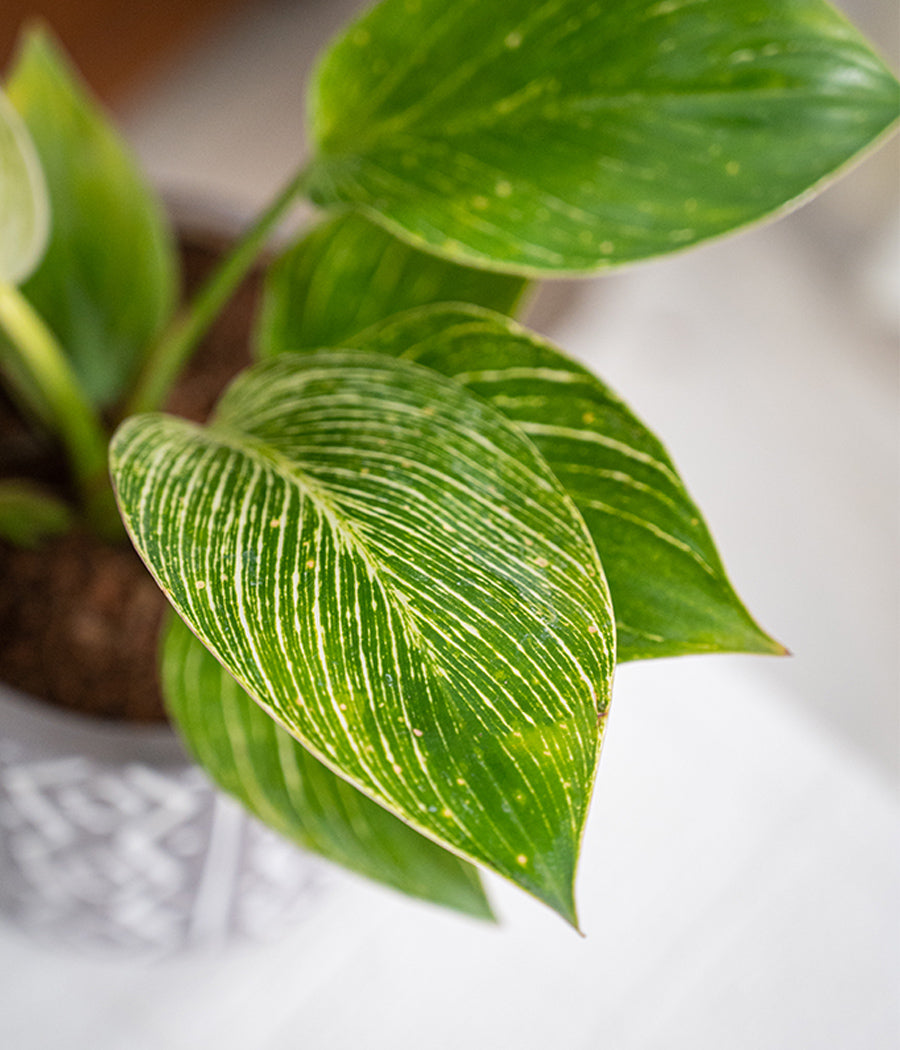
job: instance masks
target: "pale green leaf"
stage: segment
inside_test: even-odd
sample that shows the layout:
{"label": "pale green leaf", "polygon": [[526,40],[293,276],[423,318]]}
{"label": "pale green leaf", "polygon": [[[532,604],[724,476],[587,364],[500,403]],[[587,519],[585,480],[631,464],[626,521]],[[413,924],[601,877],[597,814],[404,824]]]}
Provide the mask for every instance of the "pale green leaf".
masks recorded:
{"label": "pale green leaf", "polygon": [[349,344],[361,349],[409,358],[455,379],[492,403],[519,426],[537,446],[580,510],[599,552],[610,587],[617,624],[617,659],[622,660],[714,651],[781,653],[785,651],[756,625],[733,590],[702,517],[661,443],[599,379],[547,342],[501,316],[475,308],[434,306],[402,314],[355,336]]}
{"label": "pale green leaf", "polygon": [[355,213],[346,213],[320,225],[280,257],[267,271],[257,335],[257,347],[261,357],[313,348],[342,346],[346,337],[400,311],[437,302],[464,302],[489,307],[502,313],[512,313],[524,293],[525,283],[522,278],[479,271],[418,251]]}
{"label": "pale green leaf", "polygon": [[23,122],[4,94],[0,90],[0,282],[16,285],[27,278],[38,264],[45,249],[49,233],[50,212],[46,186],[37,153]]}
{"label": "pale green leaf", "polygon": [[573,878],[611,685],[614,657],[612,610],[598,557],[578,513],[541,457],[507,420],[458,384],[417,365],[377,355],[344,352],[309,356],[284,355],[250,369],[228,391],[208,429],[158,414],[128,419],[113,440],[111,463],[121,508],[136,547],[181,616],[249,693],[319,759],[412,826],[464,858],[480,862],[528,890],[574,922]]}
{"label": "pale green leaf", "polygon": [[319,203],[343,202],[361,208],[395,233],[453,258],[522,273],[585,272],[670,252],[752,222],[794,201],[882,134],[898,116],[898,83],[852,26],[823,0],[429,0],[384,0],[349,29],[328,51],[314,80],[310,122],[319,153],[312,175],[312,194]]}
{"label": "pale green leaf", "polygon": [[493,917],[476,870],[410,828],[315,759],[257,705],[175,615],[170,616],[161,651],[161,676],[167,711],[196,759],[221,788],[230,793],[265,823],[303,847],[356,872],[408,894],[485,919]]}
{"label": "pale green leaf", "polygon": [[73,524],[73,514],[70,506],[44,487],[30,481],[10,478],[0,480],[0,538],[20,547],[36,547],[44,540],[66,532]]}
{"label": "pale green leaf", "polygon": [[137,367],[139,356],[172,312],[176,288],[176,264],[171,236],[159,204],[121,139],[49,35],[39,29],[26,34],[7,84],[8,95],[27,125],[38,150],[48,184],[53,220],[50,242],[41,265],[22,289],[68,352],[86,393],[95,403],[108,404],[119,395]]}

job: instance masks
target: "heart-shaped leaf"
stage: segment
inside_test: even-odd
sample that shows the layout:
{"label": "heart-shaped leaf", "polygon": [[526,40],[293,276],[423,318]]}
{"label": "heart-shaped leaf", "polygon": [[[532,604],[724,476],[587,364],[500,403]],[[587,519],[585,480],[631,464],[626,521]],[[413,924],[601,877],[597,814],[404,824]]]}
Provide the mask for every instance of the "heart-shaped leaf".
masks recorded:
{"label": "heart-shaped leaf", "polygon": [[39,153],[47,181],[53,217],[50,242],[42,263],[22,289],[67,351],[86,393],[95,403],[108,404],[116,398],[135,371],[140,354],[172,313],[176,287],[176,265],[171,235],[154,194],[143,179],[122,141],[46,32],[37,29],[26,35],[7,84],[8,95],[27,125]]}
{"label": "heart-shaped leaf", "polygon": [[589,271],[673,251],[759,219],[792,202],[880,135],[898,117],[898,83],[850,24],[822,0],[554,0],[384,0],[349,29],[332,47],[318,68],[311,111],[312,131],[320,152],[312,173],[311,192],[319,203],[344,202],[363,209],[395,233],[449,257],[525,274]]}
{"label": "heart-shaped leaf", "polygon": [[343,352],[307,357],[284,355],[247,371],[228,391],[208,429],[156,414],[128,419],[113,440],[111,464],[123,515],[136,547],[183,619],[241,684],[316,757],[412,826],[466,859],[483,863],[533,893],[574,922],[573,878],[608,701],[614,662],[614,630],[608,592],[595,549],[575,508],[536,450],[501,414],[456,383],[420,366],[378,355]]}
{"label": "heart-shaped leaf", "polygon": [[325,222],[288,250],[267,271],[256,342],[261,358],[305,349],[342,346],[346,337],[400,311],[437,302],[472,303],[510,314],[524,293],[525,281],[519,277],[481,272],[419,251],[351,211]]}
{"label": "heart-shaped leaf", "polygon": [[413,359],[462,383],[482,397],[489,399],[531,438],[578,507],[594,539],[608,579],[617,621],[617,659],[622,660],[713,651],[780,653],[785,651],[756,625],[731,587],[706,525],[661,443],[601,381],[547,342],[505,318],[477,308],[435,306],[412,311],[386,321],[350,339],[353,347]]}
{"label": "heart-shaped leaf", "polygon": [[0,282],[15,285],[26,279],[38,264],[45,249],[49,234],[50,214],[46,185],[37,154],[25,125],[2,91],[0,91]]}
{"label": "heart-shaped leaf", "polygon": [[493,918],[476,870],[422,836],[361,793],[314,758],[256,704],[176,616],[171,615],[163,637],[161,653],[161,675],[167,710],[192,753],[217,785],[237,798],[257,817],[299,845],[349,869],[408,894],[485,919]]}

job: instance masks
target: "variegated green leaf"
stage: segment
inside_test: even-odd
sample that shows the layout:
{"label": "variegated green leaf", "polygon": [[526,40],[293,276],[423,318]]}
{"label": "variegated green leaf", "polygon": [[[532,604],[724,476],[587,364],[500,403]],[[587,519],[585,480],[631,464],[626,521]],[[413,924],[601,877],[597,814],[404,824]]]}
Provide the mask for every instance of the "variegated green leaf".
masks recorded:
{"label": "variegated green leaf", "polygon": [[25,125],[2,91],[0,91],[0,282],[15,285],[26,279],[38,263],[45,249],[49,232],[50,212],[46,186],[38,157]]}
{"label": "variegated green leaf", "polygon": [[408,894],[485,919],[493,917],[476,870],[410,828],[315,759],[257,705],[176,616],[172,615],[162,640],[161,677],[168,712],[195,758],[220,787],[237,798],[257,817],[299,845],[345,867]]}
{"label": "variegated green leaf", "polygon": [[898,83],[849,22],[822,0],[383,0],[340,37],[322,61],[313,86],[312,129],[319,153],[310,182],[314,200],[357,206],[396,233],[448,257],[524,274],[590,271],[680,249],[766,216],[794,201],[879,136],[898,116]]}
{"label": "variegated green leaf", "polygon": [[250,369],[229,389],[208,429],[159,415],[133,417],[118,430],[110,458],[123,516],[138,550],[181,616],[240,683],[317,758],[409,824],[459,855],[486,865],[533,893],[574,922],[573,880],[615,662],[612,614],[602,569],[581,518],[541,457],[506,419],[457,383],[414,364],[376,355],[344,352],[306,357],[284,355]]}
{"label": "variegated green leaf", "polygon": [[27,125],[39,153],[47,181],[53,217],[50,242],[41,264],[22,289],[66,350],[85,391],[96,404],[113,402],[137,368],[139,356],[173,311],[176,286],[176,261],[171,235],[158,202],[108,118],[95,103],[55,42],[40,28],[25,35],[7,84],[9,97]]}
{"label": "variegated green leaf", "polygon": [[256,342],[260,357],[315,348],[342,346],[346,337],[402,310],[437,302],[472,303],[510,314],[524,293],[525,281],[517,277],[478,271],[419,251],[357,214],[347,212],[323,223],[288,250],[267,271]]}
{"label": "variegated green leaf", "polygon": [[623,660],[711,651],[783,653],[784,649],[760,630],[735,594],[698,508],[690,498],[672,462],[659,441],[601,381],[542,339],[501,316],[475,308],[436,306],[408,312],[374,327],[350,340],[353,347],[410,358],[456,379],[500,409],[531,438],[579,508],[598,548],[609,583],[617,620],[617,658]]}

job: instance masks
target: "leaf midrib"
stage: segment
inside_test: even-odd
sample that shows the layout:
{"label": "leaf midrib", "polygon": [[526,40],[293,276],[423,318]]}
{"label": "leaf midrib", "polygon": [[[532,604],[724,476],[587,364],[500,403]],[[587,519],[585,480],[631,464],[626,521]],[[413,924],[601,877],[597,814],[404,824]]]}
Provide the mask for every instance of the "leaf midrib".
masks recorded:
{"label": "leaf midrib", "polygon": [[373,579],[377,580],[398,613],[403,629],[408,632],[408,640],[420,653],[432,677],[436,678],[437,659],[433,648],[419,630],[414,612],[404,594],[394,585],[387,567],[352,521],[346,516],[324,486],[298,464],[261,439],[257,438],[238,428],[216,421],[206,427],[206,433],[213,435],[223,445],[254,460],[262,467],[271,469],[289,483],[301,487],[304,494],[328,522],[335,534],[343,539],[363,561]]}
{"label": "leaf midrib", "polygon": [[[424,99],[382,122],[377,122],[377,113],[368,113],[365,126],[343,124],[336,149],[326,141],[320,145],[319,157],[338,160],[343,157],[358,156],[376,152],[384,139],[397,144],[405,134],[413,143],[419,139],[434,139],[445,143],[454,136],[488,128],[494,123],[508,121],[516,109],[502,110],[503,103],[521,93],[521,88],[510,95],[495,99],[490,104],[462,115],[454,121],[442,123],[438,112],[425,106]],[[815,100],[833,98],[845,107],[852,102],[845,89],[841,92],[817,91],[805,84],[797,87],[760,87],[727,90],[723,88],[673,90],[669,87],[652,90],[645,89],[571,96],[551,103],[553,120],[570,119],[587,113],[621,111],[643,107],[662,109],[661,101],[710,101],[733,100],[737,95],[743,100],[759,102]],[[860,89],[851,99],[871,99],[871,89]],[[531,111],[531,120],[539,120],[542,113]]]}

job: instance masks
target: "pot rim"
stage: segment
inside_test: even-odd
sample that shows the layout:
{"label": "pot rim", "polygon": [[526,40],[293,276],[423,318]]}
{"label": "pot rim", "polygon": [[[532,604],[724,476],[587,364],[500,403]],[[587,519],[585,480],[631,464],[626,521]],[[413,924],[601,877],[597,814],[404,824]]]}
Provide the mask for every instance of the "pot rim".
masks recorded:
{"label": "pot rim", "polygon": [[0,681],[0,740],[51,756],[80,756],[88,760],[108,764],[139,762],[163,768],[180,768],[194,764],[172,728],[165,724],[146,724],[109,721],[79,712],[58,708],[21,692]]}

